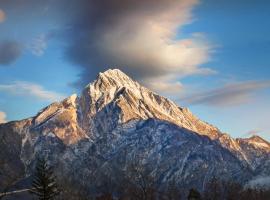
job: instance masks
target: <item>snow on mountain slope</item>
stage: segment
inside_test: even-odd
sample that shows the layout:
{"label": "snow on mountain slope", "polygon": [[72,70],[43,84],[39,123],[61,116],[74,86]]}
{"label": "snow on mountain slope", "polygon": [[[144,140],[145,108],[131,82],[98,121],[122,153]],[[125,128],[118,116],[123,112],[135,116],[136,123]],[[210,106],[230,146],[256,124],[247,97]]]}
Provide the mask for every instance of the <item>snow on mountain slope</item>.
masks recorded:
{"label": "snow on mountain slope", "polygon": [[[5,163],[12,169],[17,165],[20,169],[17,177],[30,174],[37,154],[46,154],[51,162],[55,165],[58,173],[63,177],[68,177],[73,180],[87,184],[90,174],[98,177],[106,174],[118,176],[126,169],[130,162],[137,159],[141,165],[151,165],[151,173],[155,175],[161,184],[177,177],[180,184],[186,184],[185,186],[196,186],[203,189],[205,183],[214,175],[226,179],[233,179],[241,182],[245,182],[258,175],[270,175],[269,143],[259,138],[241,139],[233,139],[229,135],[222,133],[215,127],[197,118],[186,108],[180,107],[168,99],[157,94],[142,86],[119,70],[115,69],[99,74],[96,80],[85,87],[80,96],[73,95],[60,102],[53,103],[39,112],[35,117],[24,120],[0,125],[0,136],[9,139],[6,143],[0,143],[0,148],[5,150],[0,155],[2,159],[16,154],[14,161],[5,159]],[[8,150],[8,145],[12,145],[13,136],[16,145],[17,153]]]}
{"label": "snow on mountain slope", "polygon": [[249,138],[243,139],[240,138],[236,141],[239,141],[237,142],[243,145],[248,145],[253,147],[253,148],[262,150],[266,152],[270,152],[270,143],[265,140],[262,138],[256,135],[254,135]]}
{"label": "snow on mountain slope", "polygon": [[270,172],[270,143],[258,136],[251,136],[253,137],[243,139],[239,138],[235,140],[238,142],[242,150],[245,154],[250,164],[250,165],[254,170],[262,172],[266,174]]}
{"label": "snow on mountain slope", "polygon": [[181,108],[171,101],[166,98],[159,95],[140,85],[138,82],[134,81],[125,74],[119,70],[115,69],[116,70],[109,70],[103,73],[100,73],[97,80],[87,86],[82,93],[80,102],[81,108],[84,114],[84,119],[86,119],[101,111],[106,106],[113,102],[121,111],[121,115],[119,120],[123,123],[130,121],[128,120],[154,118],[171,122],[180,126],[199,133],[199,134],[206,135],[213,139],[219,137],[219,129],[201,121],[196,117],[186,108]]}
{"label": "snow on mountain slope", "polygon": [[[157,94],[142,86],[137,82],[132,79],[118,69],[114,69],[99,74],[97,80],[85,87],[81,96],[80,105],[81,105],[81,109],[84,113],[83,118],[87,120],[83,122],[85,130],[91,128],[96,123],[87,119],[95,115],[98,111],[98,116],[102,115],[106,116],[105,112],[108,112],[108,109],[103,109],[107,104],[110,108],[109,111],[113,111],[109,117],[115,119],[117,118],[120,123],[124,123],[132,120],[141,119],[145,120],[151,118],[168,121],[186,129],[196,132],[201,135],[204,135],[214,140],[219,141],[221,145],[237,155],[241,160],[246,161],[246,158],[239,145],[234,139],[227,135],[222,133],[215,127],[207,123],[202,121],[192,114],[189,109],[180,107],[168,99]],[[112,131],[105,128],[104,125],[112,124],[111,120],[105,123],[99,124],[98,127],[104,131]],[[113,112],[116,116],[112,116]],[[106,117],[104,118],[108,119],[110,118]]]}
{"label": "snow on mountain slope", "polygon": [[54,103],[40,111],[33,119],[32,124],[31,130],[41,132],[46,135],[46,134],[53,133],[59,138],[66,144],[70,144],[74,143],[83,138],[88,137],[78,124],[77,113],[77,95],[73,95],[59,103]]}

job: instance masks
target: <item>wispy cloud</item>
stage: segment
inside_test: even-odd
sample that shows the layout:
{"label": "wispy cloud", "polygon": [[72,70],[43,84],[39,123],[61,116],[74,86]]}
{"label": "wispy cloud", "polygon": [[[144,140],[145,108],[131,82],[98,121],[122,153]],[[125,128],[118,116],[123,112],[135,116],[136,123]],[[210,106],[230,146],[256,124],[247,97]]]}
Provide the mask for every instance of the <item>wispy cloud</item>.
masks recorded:
{"label": "wispy cloud", "polygon": [[4,22],[6,17],[6,16],[5,12],[1,9],[0,10],[0,23]]}
{"label": "wispy cloud", "polygon": [[0,87],[0,91],[10,94],[10,95],[27,97],[31,98],[35,98],[41,100],[50,101],[48,102],[57,101],[63,99],[64,97],[63,95],[52,91],[49,91],[45,89],[41,86],[37,84],[28,82],[20,81],[18,81],[11,84],[1,84]]}
{"label": "wispy cloud", "polygon": [[249,136],[258,135],[263,132],[261,131],[263,130],[253,129],[255,130],[251,130],[247,132],[244,136]]}
{"label": "wispy cloud", "polygon": [[181,82],[177,81],[170,82],[169,80],[161,80],[159,81],[154,79],[150,79],[146,81],[148,82],[144,82],[143,84],[152,89],[156,92],[161,94],[171,96],[169,95],[175,96],[175,94],[178,94],[182,92],[184,88],[184,87]]}
{"label": "wispy cloud", "polygon": [[6,121],[6,113],[2,111],[0,111],[0,124],[3,123],[7,122]]}
{"label": "wispy cloud", "polygon": [[47,47],[47,38],[45,34],[42,34],[32,40],[30,46],[29,44],[29,48],[32,53],[33,54],[37,56],[42,56],[44,53]]}
{"label": "wispy cloud", "polygon": [[212,90],[196,94],[193,95],[186,98],[181,99],[181,101],[183,101],[189,104],[202,104],[210,106],[230,106],[237,105],[249,102],[253,98],[257,91],[267,88],[270,88],[270,81],[248,81],[244,82],[241,82],[228,84],[222,87]]}
{"label": "wispy cloud", "polygon": [[19,58],[19,57],[22,53],[22,46],[19,42],[10,40],[6,40],[8,41],[0,41],[0,65],[8,65],[12,63],[17,59]]}
{"label": "wispy cloud", "polygon": [[248,182],[245,186],[245,188],[251,188],[262,189],[266,189],[270,187],[270,177],[268,176],[264,176],[266,177],[257,177]]}

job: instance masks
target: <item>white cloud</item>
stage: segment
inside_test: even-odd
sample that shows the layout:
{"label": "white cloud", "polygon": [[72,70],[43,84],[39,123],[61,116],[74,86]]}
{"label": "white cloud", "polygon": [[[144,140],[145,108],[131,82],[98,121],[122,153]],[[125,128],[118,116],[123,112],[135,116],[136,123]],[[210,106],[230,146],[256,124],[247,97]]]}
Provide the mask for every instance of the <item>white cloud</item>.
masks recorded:
{"label": "white cloud", "polygon": [[[178,91],[177,87],[180,78],[195,74],[207,75],[213,73],[213,70],[203,67],[202,64],[208,62],[214,47],[202,33],[181,34],[181,29],[186,25],[191,23],[194,19],[192,15],[193,8],[199,4],[199,0],[112,0],[82,0],[72,1],[66,0],[38,2],[34,0],[25,0],[23,9],[18,9],[18,18],[22,15],[26,18],[44,18],[44,9],[48,11],[52,17],[59,26],[59,29],[53,31],[53,39],[57,38],[64,42],[65,51],[65,58],[81,68],[81,72],[77,85],[83,86],[95,78],[98,73],[112,67],[117,67],[135,79],[146,83],[155,78],[155,82],[162,82],[168,87],[163,87],[166,91],[170,85],[172,90]],[[48,37],[41,35],[33,40],[29,48],[34,55],[41,56],[47,47]],[[13,0],[11,4],[10,0],[4,3],[5,7],[11,7],[15,5],[14,1],[20,4],[20,0]],[[155,84],[152,89],[159,91],[161,88]],[[65,12],[61,12],[64,4],[69,6],[64,6]],[[170,81],[166,78],[171,77]]]}
{"label": "white cloud", "polygon": [[30,44],[29,48],[32,53],[33,54],[37,56],[42,56],[44,53],[47,47],[47,38],[45,34],[42,34],[32,40],[31,44]]}
{"label": "white cloud", "polygon": [[[75,24],[72,24],[67,38],[67,57],[73,62],[79,65],[83,71],[78,82],[82,85],[88,84],[89,80],[94,79],[97,73],[105,70],[113,66],[118,68],[134,78],[145,83],[150,81],[159,82],[167,86],[163,89],[168,91],[169,85],[173,91],[180,78],[190,75],[197,74],[212,74],[213,70],[201,67],[202,64],[209,61],[213,46],[205,37],[203,33],[194,33],[188,36],[184,36],[180,33],[182,27],[192,22],[192,9],[200,2],[197,0],[152,0],[136,1],[130,0],[122,1],[118,0],[114,1],[105,1],[101,3],[99,0],[92,0],[84,3],[82,18],[75,18]],[[160,90],[161,88],[156,84],[152,85],[154,90]],[[169,81],[167,77],[171,78]]]}
{"label": "white cloud", "polygon": [[2,111],[0,111],[0,124],[3,123],[7,122],[6,121],[6,113]]}
{"label": "white cloud", "polygon": [[2,91],[11,95],[17,96],[21,96],[25,97],[34,98],[51,102],[52,101],[56,101],[60,100],[64,98],[64,96],[58,93],[46,90],[41,86],[37,84],[28,82],[20,81],[18,81],[11,84],[1,84],[0,87],[0,91]]}
{"label": "white cloud", "polygon": [[183,92],[184,88],[184,87],[181,82],[177,81],[171,81],[167,78],[163,78],[162,80],[150,79],[146,80],[148,81],[143,82],[143,85],[145,85],[149,88],[153,89],[155,92],[170,96],[170,95],[174,96],[175,94],[179,94]]}
{"label": "white cloud", "polygon": [[6,16],[5,12],[1,9],[0,10],[0,23],[4,22],[6,17]]}

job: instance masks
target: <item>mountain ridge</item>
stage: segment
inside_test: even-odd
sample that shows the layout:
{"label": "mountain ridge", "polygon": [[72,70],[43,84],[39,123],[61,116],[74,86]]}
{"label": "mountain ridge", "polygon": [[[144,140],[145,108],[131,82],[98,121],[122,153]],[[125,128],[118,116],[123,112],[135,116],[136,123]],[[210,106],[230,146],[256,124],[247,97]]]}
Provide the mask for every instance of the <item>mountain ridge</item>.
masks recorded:
{"label": "mountain ridge", "polygon": [[[53,103],[43,109],[35,116],[24,120],[0,124],[0,137],[8,138],[8,142],[1,142],[0,147],[5,150],[0,156],[12,170],[20,163],[20,169],[15,177],[28,177],[35,163],[35,158],[40,154],[44,154],[58,168],[57,173],[63,177],[68,176],[78,181],[86,174],[96,173],[97,178],[105,172],[111,176],[114,170],[123,172],[132,160],[136,160],[138,156],[143,156],[137,161],[142,165],[151,164],[152,172],[160,181],[161,185],[175,177],[188,186],[195,185],[199,188],[203,188],[207,180],[214,176],[219,176],[228,179],[234,179],[240,182],[245,183],[257,176],[270,176],[269,166],[270,162],[268,143],[257,137],[249,139],[235,139],[222,132],[217,128],[201,120],[195,116],[186,108],[180,107],[168,99],[157,94],[142,86],[122,72],[116,69],[100,73],[95,81],[87,85],[79,96],[74,94],[62,101]],[[17,152],[13,152],[8,147],[12,141],[14,137]],[[16,157],[16,162],[7,159],[7,155]],[[6,173],[14,173],[6,168]],[[253,145],[259,142],[260,140],[261,145]],[[75,170],[79,175],[73,174]]]}

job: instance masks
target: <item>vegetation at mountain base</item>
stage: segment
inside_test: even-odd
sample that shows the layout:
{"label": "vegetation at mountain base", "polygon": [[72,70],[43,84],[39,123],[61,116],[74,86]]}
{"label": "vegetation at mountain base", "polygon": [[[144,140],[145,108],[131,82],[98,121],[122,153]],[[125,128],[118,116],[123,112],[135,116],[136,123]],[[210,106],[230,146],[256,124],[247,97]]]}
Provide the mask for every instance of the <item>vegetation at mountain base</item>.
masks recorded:
{"label": "vegetation at mountain base", "polygon": [[[67,199],[72,200],[187,200],[257,200],[269,200],[270,196],[270,188],[261,189],[257,188],[247,188],[240,184],[235,182],[219,180],[216,176],[206,183],[204,189],[200,191],[195,188],[191,188],[188,190],[184,190],[174,181],[168,182],[166,187],[160,188],[155,177],[148,173],[150,170],[146,167],[132,163],[126,170],[124,176],[117,179],[110,177],[105,174],[99,177],[89,177],[89,181],[93,181],[97,178],[100,179],[99,185],[94,185],[90,188],[75,180],[71,180],[66,177],[56,178],[53,173],[53,169],[44,158],[38,158],[33,176],[32,188],[30,190],[31,196],[41,200],[52,200],[50,199],[61,200]],[[12,194],[2,196],[3,199],[12,199]],[[59,186],[61,186],[61,190],[60,192]]]}
{"label": "vegetation at mountain base", "polygon": [[44,157],[39,157],[36,162],[36,166],[33,178],[32,187],[29,192],[38,197],[39,200],[50,200],[55,198],[59,193],[59,189],[57,185],[56,178],[53,173],[53,169],[52,168]]}

